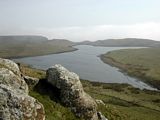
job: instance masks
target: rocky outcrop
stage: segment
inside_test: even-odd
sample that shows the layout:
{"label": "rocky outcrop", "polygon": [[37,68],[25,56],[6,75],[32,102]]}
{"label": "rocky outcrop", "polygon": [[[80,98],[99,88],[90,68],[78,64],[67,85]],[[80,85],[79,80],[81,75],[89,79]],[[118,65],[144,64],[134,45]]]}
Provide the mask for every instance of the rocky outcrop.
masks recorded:
{"label": "rocky outcrop", "polygon": [[25,80],[30,89],[32,89],[38,84],[39,80],[40,79],[28,76],[24,76],[24,80]]}
{"label": "rocky outcrop", "polygon": [[45,118],[43,105],[40,103],[34,98],[28,95],[28,86],[21,75],[21,73],[17,64],[9,60],[3,59],[0,58],[0,119],[5,120],[44,120]]}
{"label": "rocky outcrop", "polygon": [[4,68],[6,68],[11,71],[16,75],[20,76],[21,74],[21,73],[17,64],[10,60],[6,59],[4,59],[0,58],[0,66]]}
{"label": "rocky outcrop", "polygon": [[47,79],[49,83],[56,87],[60,90],[60,96],[61,102],[65,104],[66,106],[70,107],[72,111],[76,114],[76,116],[80,117],[86,120],[98,120],[98,118],[96,108],[97,105],[95,101],[86,93],[84,91],[78,75],[72,72],[69,72],[67,69],[60,65],[55,65],[47,70]]}

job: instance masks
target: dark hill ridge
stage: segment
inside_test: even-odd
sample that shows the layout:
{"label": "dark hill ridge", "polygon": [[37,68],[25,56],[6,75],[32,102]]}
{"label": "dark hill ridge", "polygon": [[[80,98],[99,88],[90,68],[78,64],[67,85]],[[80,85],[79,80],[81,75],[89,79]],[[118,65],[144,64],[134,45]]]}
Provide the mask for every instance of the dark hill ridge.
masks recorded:
{"label": "dark hill ridge", "polygon": [[48,40],[48,38],[41,36],[35,36],[27,35],[25,36],[0,36],[0,57],[7,58],[21,57],[34,56],[50,54],[65,52],[76,50],[76,49],[71,47],[73,44],[74,43],[68,40],[62,39],[58,39]]}
{"label": "dark hill ridge", "polygon": [[20,36],[0,36],[0,43],[7,44],[18,44],[22,43],[37,42],[43,42],[48,40],[48,38],[41,36],[35,36],[29,35],[25,36],[21,35],[22,36],[18,35]]}
{"label": "dark hill ridge", "polygon": [[15,36],[0,36],[0,57],[7,58],[23,57],[34,56],[44,55],[51,54],[66,52],[77,50],[71,46],[76,45],[91,45],[95,46],[114,47],[160,47],[160,42],[158,41],[151,40],[147,39],[129,38],[121,39],[112,39],[102,40],[98,40],[94,42],[89,41],[79,42],[74,42],[64,39],[57,39],[47,40],[49,39],[43,36],[29,35],[19,35]]}
{"label": "dark hill ridge", "polygon": [[160,46],[160,42],[158,41],[156,41],[148,39],[132,38],[127,38],[123,39],[110,39],[102,40],[98,40],[94,42],[88,41],[80,42],[77,44],[86,45],[100,46],[111,47],[158,47]]}

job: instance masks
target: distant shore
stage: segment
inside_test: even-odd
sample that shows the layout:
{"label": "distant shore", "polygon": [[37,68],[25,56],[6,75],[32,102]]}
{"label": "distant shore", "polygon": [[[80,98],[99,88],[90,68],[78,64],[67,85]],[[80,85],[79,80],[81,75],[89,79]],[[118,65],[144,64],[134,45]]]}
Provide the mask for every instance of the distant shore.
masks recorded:
{"label": "distant shore", "polygon": [[139,78],[139,79],[148,84],[158,89],[159,91],[160,89],[160,82],[156,80],[152,80],[151,78],[144,76],[144,74],[140,72],[136,72],[138,71],[134,72],[132,70],[132,73],[130,69],[135,69],[130,67],[132,66],[125,64],[123,64],[117,61],[113,58],[109,56],[108,55],[107,57],[108,53],[105,54],[100,55],[100,59],[105,63],[118,68],[123,72],[124,72],[131,76]]}

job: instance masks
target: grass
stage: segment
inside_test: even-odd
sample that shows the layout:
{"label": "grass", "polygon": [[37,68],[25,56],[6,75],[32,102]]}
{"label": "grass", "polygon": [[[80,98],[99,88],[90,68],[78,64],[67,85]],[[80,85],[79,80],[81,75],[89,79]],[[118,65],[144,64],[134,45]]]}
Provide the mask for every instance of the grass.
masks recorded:
{"label": "grass", "polygon": [[107,109],[100,109],[109,119],[110,120],[121,120],[119,119],[126,120],[158,120],[160,116],[160,102],[159,97],[160,99],[160,93],[155,91],[146,90],[142,90],[138,89],[126,84],[106,83],[98,83],[95,85],[97,83],[83,80],[85,81],[82,81],[85,91],[90,94],[93,98],[97,99],[101,99],[108,107]]}
{"label": "grass", "polygon": [[[160,114],[160,93],[156,91],[145,90],[141,90],[137,88],[135,88],[127,84],[105,83],[93,82],[85,80],[81,80],[82,83],[85,91],[95,99],[99,99],[103,101],[106,105],[98,104],[98,111],[102,112],[109,120],[159,120]],[[24,74],[30,76],[30,75],[33,77],[37,77],[41,79],[39,83],[34,89],[30,91],[30,95],[34,97],[40,101],[44,106],[47,120],[79,120],[79,118],[76,118],[69,108],[65,107],[59,100],[59,93],[57,89],[52,86],[52,87],[46,83],[45,77],[45,71],[38,70],[31,68],[27,66],[23,66],[22,65],[21,70],[25,70]],[[38,73],[40,72],[41,74]]]}
{"label": "grass", "polygon": [[146,82],[151,84],[159,89],[160,89],[160,48],[143,48],[141,49],[129,49],[112,51],[108,53],[101,56],[101,58],[104,62],[120,68],[127,72],[130,75],[136,76],[140,78]]}
{"label": "grass", "polygon": [[39,70],[31,67],[31,66],[24,64],[18,63],[20,70],[23,75],[26,75],[31,77],[35,77],[40,79],[44,79],[46,75],[46,72],[43,70]]}

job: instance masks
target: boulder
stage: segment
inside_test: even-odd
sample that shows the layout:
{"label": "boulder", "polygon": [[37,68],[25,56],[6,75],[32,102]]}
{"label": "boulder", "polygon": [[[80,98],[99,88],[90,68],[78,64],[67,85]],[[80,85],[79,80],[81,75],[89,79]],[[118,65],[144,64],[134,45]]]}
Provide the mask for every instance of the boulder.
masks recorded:
{"label": "boulder", "polygon": [[6,68],[0,68],[0,85],[5,85],[12,88],[13,90],[17,89],[23,91],[24,93],[28,93],[28,87],[26,83],[23,79],[23,78],[20,77],[14,74],[13,72]]}
{"label": "boulder", "polygon": [[67,106],[71,108],[71,109],[75,114],[77,116],[87,120],[98,120],[97,112],[96,109],[97,105],[95,101],[88,94],[84,92],[83,87],[79,79],[79,76],[76,74],[67,70],[67,69],[60,65],[55,65],[47,70],[47,79],[49,83],[56,87],[60,90],[60,96],[61,102],[65,104]]}
{"label": "boulder", "polygon": [[9,60],[4,59],[0,59],[0,101],[0,120],[45,120],[45,114],[44,110],[43,105],[34,98],[28,95],[28,86],[21,75],[21,72],[20,72],[17,64]]}
{"label": "boulder", "polygon": [[5,120],[45,120],[45,115],[43,105],[37,101],[37,100],[20,90],[13,90],[12,88],[5,85],[0,85],[0,119]]}
{"label": "boulder", "polygon": [[4,59],[0,58],[0,67],[4,67],[10,70],[11,71],[15,74],[19,76],[21,76],[21,74],[20,70],[18,66],[15,62],[11,61],[12,60]]}
{"label": "boulder", "polygon": [[40,79],[28,76],[24,76],[23,75],[24,79],[29,87],[30,88],[32,89],[33,88],[38,84],[39,80]]}

